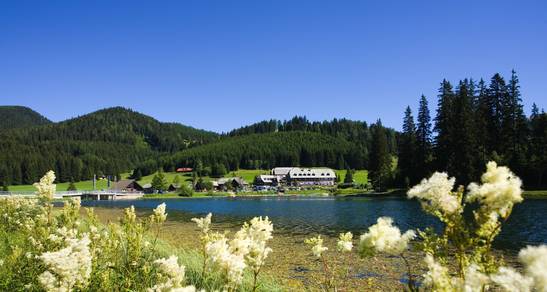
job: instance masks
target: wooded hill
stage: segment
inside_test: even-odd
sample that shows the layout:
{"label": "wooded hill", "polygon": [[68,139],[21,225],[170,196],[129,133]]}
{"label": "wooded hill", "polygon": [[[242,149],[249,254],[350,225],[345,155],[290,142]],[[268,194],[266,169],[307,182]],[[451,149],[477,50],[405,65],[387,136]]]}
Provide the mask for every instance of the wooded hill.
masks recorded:
{"label": "wooded hill", "polygon": [[[272,120],[259,122],[221,135],[173,123],[162,123],[148,116],[123,108],[106,109],[62,122],[37,125],[0,131],[0,183],[13,184],[26,184],[34,182],[49,169],[55,170],[60,181],[89,179],[95,174],[115,175],[121,172],[133,171],[137,177],[153,173],[160,169],[173,172],[177,167],[192,167],[204,173],[211,173],[244,169],[267,169],[278,166],[324,166],[340,169],[348,168],[369,170],[369,178],[378,190],[393,186],[405,187],[414,184],[434,171],[446,171],[461,184],[479,180],[486,162],[493,159],[502,165],[507,165],[523,179],[525,188],[547,188],[547,115],[535,105],[529,118],[524,113],[518,77],[514,71],[507,83],[500,74],[495,74],[489,82],[463,79],[454,88],[448,80],[441,81],[436,111],[431,114],[426,97],[421,97],[415,122],[410,106],[404,112],[402,133],[383,127],[380,120],[370,125],[364,122],[342,119],[320,122],[313,122],[298,116],[286,121]],[[30,110],[16,110],[14,120],[23,120]],[[2,121],[9,119],[0,115]]]}
{"label": "wooded hill", "polygon": [[58,123],[49,123],[44,125],[10,129],[0,132],[0,179],[7,184],[27,184],[37,181],[47,170],[52,169],[56,172],[59,181],[90,179],[95,174],[108,174],[115,175],[131,169],[149,159],[154,159],[163,154],[171,153],[217,140],[218,134],[173,123],[162,123],[148,116],[120,107],[102,110]]}
{"label": "wooded hill", "polygon": [[8,129],[21,128],[46,124],[51,123],[48,119],[31,109],[27,107],[19,106],[0,106],[0,131]]}

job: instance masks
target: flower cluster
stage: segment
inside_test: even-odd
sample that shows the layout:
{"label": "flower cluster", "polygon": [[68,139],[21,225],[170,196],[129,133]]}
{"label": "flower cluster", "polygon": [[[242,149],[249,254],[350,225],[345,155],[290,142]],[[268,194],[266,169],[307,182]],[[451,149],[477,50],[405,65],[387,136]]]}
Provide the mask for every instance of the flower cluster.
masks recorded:
{"label": "flower cluster", "polygon": [[328,249],[327,247],[323,246],[323,238],[322,240],[321,236],[316,236],[318,237],[310,238],[305,240],[305,243],[312,246],[312,252],[315,257],[319,258],[321,257],[323,252],[327,251]]}
{"label": "flower cluster", "polygon": [[210,267],[217,270],[224,276],[227,283],[227,288],[232,289],[241,283],[243,277],[243,273],[246,266],[243,250],[236,250],[228,244],[228,239],[223,236],[219,236],[220,238],[211,241],[206,244],[206,253],[210,262]]}
{"label": "flower cluster", "polygon": [[338,251],[345,252],[351,252],[353,245],[352,238],[353,240],[353,234],[350,232],[346,232],[348,233],[340,233],[338,242],[337,243],[337,247]]}
{"label": "flower cluster", "polygon": [[526,267],[525,271],[527,276],[533,279],[533,284],[535,288],[539,291],[547,291],[547,245],[543,245],[537,247],[529,246],[519,252],[519,259]]}
{"label": "flower cluster", "polygon": [[421,200],[424,207],[427,211],[441,211],[446,214],[450,215],[462,211],[460,200],[452,192],[455,182],[455,178],[448,178],[448,174],[436,172],[428,179],[423,179],[420,184],[416,185],[407,192],[409,198],[418,198]]}
{"label": "flower cluster", "polygon": [[207,213],[209,214],[205,217],[201,218],[192,218],[191,220],[196,223],[198,227],[201,231],[204,234],[208,234],[210,229],[212,215],[211,213]]}
{"label": "flower cluster", "polygon": [[89,248],[90,241],[86,233],[81,239],[69,237],[65,239],[67,247],[55,252],[45,252],[39,257],[49,269],[39,276],[39,281],[47,291],[67,291],[71,290],[75,287],[85,287],[90,276],[92,260]]}
{"label": "flower cluster", "polygon": [[255,273],[259,272],[269,254],[271,253],[272,249],[267,246],[267,242],[272,239],[273,225],[269,218],[255,217],[249,223],[245,222],[241,230],[237,232],[235,238],[237,238],[240,243],[247,244],[247,252],[245,255],[246,263],[252,268]]}
{"label": "flower cluster", "polygon": [[240,285],[243,279],[244,270],[248,267],[253,271],[255,288],[256,288],[256,280],[265,260],[271,252],[271,248],[267,247],[267,242],[272,239],[273,225],[268,218],[256,217],[244,224],[230,241],[225,234],[211,233],[210,228],[212,216],[210,212],[205,218],[193,218],[192,221],[196,223],[202,234],[202,241],[204,245],[204,273],[207,266],[211,270],[215,270],[223,276],[226,282],[225,289],[229,290],[233,290]]}
{"label": "flower cluster", "polygon": [[37,190],[36,194],[37,192],[38,197],[43,198],[47,200],[49,200],[53,199],[53,197],[56,191],[56,185],[52,183],[55,181],[55,175],[53,171],[48,171],[45,176],[42,177],[39,182],[34,184],[34,186]]}
{"label": "flower cluster", "polygon": [[482,186],[472,182],[468,187],[469,193],[466,199],[469,202],[477,201],[481,203],[481,207],[487,209],[487,213],[494,212],[498,214],[504,218],[507,217],[514,204],[522,201],[522,181],[517,177],[506,167],[498,167],[496,163],[492,161],[487,163],[487,171],[481,176]]}
{"label": "flower cluster", "polygon": [[158,259],[154,261],[154,264],[158,266],[160,273],[166,278],[163,283],[157,284],[152,288],[146,289],[150,292],[176,291],[189,292],[195,292],[196,288],[193,286],[189,286],[183,287],[182,285],[184,281],[185,275],[185,267],[178,264],[178,256],[170,256],[172,257]]}
{"label": "flower cluster", "polygon": [[393,255],[400,255],[408,248],[408,244],[416,235],[413,230],[409,230],[402,235],[398,228],[392,225],[393,220],[388,217],[379,217],[376,224],[369,227],[368,232],[360,236],[359,249],[360,253],[363,255],[373,254],[375,252],[384,252]]}
{"label": "flower cluster", "polygon": [[153,208],[153,213],[151,216],[151,220],[152,222],[161,224],[161,223],[165,222],[166,218],[167,218],[167,214],[165,213],[166,209],[166,205],[167,204],[163,203],[159,205],[154,209]]}

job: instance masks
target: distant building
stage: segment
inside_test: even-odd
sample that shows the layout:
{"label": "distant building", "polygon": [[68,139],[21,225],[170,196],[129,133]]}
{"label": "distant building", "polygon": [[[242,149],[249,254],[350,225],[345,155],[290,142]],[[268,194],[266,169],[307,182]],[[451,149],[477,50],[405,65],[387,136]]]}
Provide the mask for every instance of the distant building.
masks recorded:
{"label": "distant building", "polygon": [[177,191],[180,187],[182,185],[178,184],[171,183],[168,187],[167,191],[169,192],[173,192]]}
{"label": "distant building", "polygon": [[273,186],[278,185],[281,179],[281,177],[280,176],[272,175],[259,175],[257,176],[256,176],[254,181],[254,185],[261,186]]}
{"label": "distant building", "polygon": [[271,175],[277,176],[286,177],[289,173],[294,167],[276,167],[271,170]]}
{"label": "distant building", "polygon": [[[248,187],[248,183],[240,177],[234,177],[230,178],[222,178],[217,180],[213,182],[213,186],[219,190],[223,191],[228,190],[231,186],[231,189],[238,190],[243,190],[247,188]],[[230,186],[227,185],[230,184]]]}
{"label": "distant building", "polygon": [[111,189],[118,191],[125,192],[141,192],[144,190],[142,186],[137,182],[135,180],[129,179],[125,179],[120,181],[112,183]]}
{"label": "distant building", "polygon": [[192,168],[184,167],[180,168],[178,168],[177,167],[176,172],[183,173],[192,172],[193,170]]}
{"label": "distant building", "polygon": [[149,183],[142,185],[142,186],[144,193],[153,193],[153,191],[151,183]]}
{"label": "distant building", "polygon": [[303,168],[295,167],[290,170],[286,178],[288,184],[298,186],[331,186],[335,185],[336,178],[336,174],[332,169],[328,168]]}

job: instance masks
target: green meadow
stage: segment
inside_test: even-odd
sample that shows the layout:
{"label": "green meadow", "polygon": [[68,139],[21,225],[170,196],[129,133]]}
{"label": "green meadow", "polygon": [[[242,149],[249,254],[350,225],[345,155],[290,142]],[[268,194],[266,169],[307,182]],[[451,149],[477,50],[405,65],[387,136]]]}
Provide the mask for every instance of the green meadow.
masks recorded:
{"label": "green meadow", "polygon": [[[259,170],[239,169],[241,170],[231,171],[226,174],[225,177],[241,177],[249,183],[253,183],[255,175],[268,174],[270,170]],[[192,173],[187,173],[165,172],[165,177],[168,183],[172,183],[176,176],[179,176],[181,181],[186,181],[190,182],[192,179]],[[354,181],[357,184],[366,184],[368,181],[368,174],[367,170],[356,170],[353,175]],[[93,190],[93,185],[92,180],[87,180],[85,181],[75,182],[76,188],[79,190]],[[12,186],[9,186],[9,190],[13,192],[22,191],[33,191],[36,189],[31,185],[16,185]],[[96,189],[107,189],[107,179],[97,180]],[[144,176],[138,182],[143,185],[151,182],[155,174]],[[66,191],[69,185],[68,181],[63,183],[57,183],[57,191]],[[340,177],[340,181],[343,182],[346,174],[346,170],[335,170],[336,174]],[[121,175],[123,179],[127,179],[130,173],[123,173]],[[212,177],[202,177],[206,181],[217,179]]]}

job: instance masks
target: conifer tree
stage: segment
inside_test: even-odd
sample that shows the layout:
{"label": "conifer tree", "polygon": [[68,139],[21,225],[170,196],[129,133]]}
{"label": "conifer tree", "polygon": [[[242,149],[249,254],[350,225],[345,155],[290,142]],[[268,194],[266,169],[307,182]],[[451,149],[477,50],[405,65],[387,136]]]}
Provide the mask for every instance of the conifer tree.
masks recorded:
{"label": "conifer tree", "polygon": [[403,131],[401,136],[401,140],[399,150],[399,159],[398,164],[400,171],[400,177],[403,181],[407,181],[411,184],[415,183],[417,179],[415,174],[416,160],[416,130],[413,115],[412,117],[412,112],[409,106],[407,106],[404,116],[403,123]]}
{"label": "conifer tree", "polygon": [[161,170],[156,174],[155,174],[152,180],[151,185],[153,189],[161,193],[165,191],[167,188],[167,183],[164,172]]}
{"label": "conifer tree", "polygon": [[526,152],[528,128],[527,124],[527,120],[523,110],[519,81],[515,71],[513,70],[507,89],[507,93],[505,99],[502,104],[501,129],[501,135],[503,143],[503,152],[509,163],[512,169],[518,170],[521,169],[525,161],[524,153]]}
{"label": "conifer tree", "polygon": [[77,191],[77,189],[74,183],[74,179],[73,181],[72,177],[67,188],[67,191]]}
{"label": "conifer tree", "polygon": [[387,184],[390,176],[391,166],[391,158],[388,152],[388,148],[386,135],[384,127],[382,125],[381,120],[378,120],[375,126],[374,125],[374,130],[372,142],[372,146],[370,154],[370,176],[372,180],[372,183],[376,191],[383,191],[387,189]]}
{"label": "conifer tree", "polygon": [[427,98],[423,94],[420,99],[418,115],[417,121],[416,138],[416,175],[418,178],[429,177],[431,170],[432,154],[431,121]]}
{"label": "conifer tree", "polygon": [[435,120],[435,125],[434,130],[437,134],[435,138],[435,147],[436,169],[440,171],[447,170],[447,166],[449,161],[453,160],[453,156],[451,152],[452,137],[452,129],[451,127],[453,119],[452,107],[454,96],[453,88],[449,81],[444,79],[441,84],[439,91],[437,109]]}
{"label": "conifer tree", "polygon": [[[497,72],[491,79],[488,91],[488,97],[487,101],[488,109],[487,121],[488,145],[490,145],[491,151],[496,152],[497,156],[502,154],[501,124],[502,118],[503,101],[507,99],[507,87],[504,78]],[[489,154],[493,156],[493,153]]]}
{"label": "conifer tree", "polygon": [[353,184],[353,172],[349,167],[346,169],[346,173],[344,179],[344,184]]}
{"label": "conifer tree", "polygon": [[475,125],[475,139],[477,150],[477,163],[481,165],[485,165],[489,158],[490,154],[494,149],[489,143],[490,142],[489,133],[489,126],[490,122],[489,120],[492,116],[489,99],[488,90],[484,80],[480,79],[478,86],[478,93],[476,97],[476,103],[474,123]]}
{"label": "conifer tree", "polygon": [[460,183],[465,185],[470,182],[478,176],[476,165],[476,153],[474,129],[474,118],[472,106],[472,96],[469,90],[469,84],[467,80],[460,81],[456,95],[452,105],[453,118],[451,121],[452,125],[450,126],[452,130],[451,135],[451,143],[448,149],[451,154],[452,159],[448,161],[447,169],[449,173],[458,178]]}

